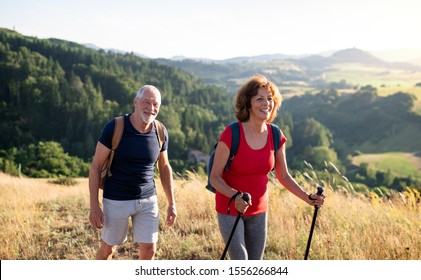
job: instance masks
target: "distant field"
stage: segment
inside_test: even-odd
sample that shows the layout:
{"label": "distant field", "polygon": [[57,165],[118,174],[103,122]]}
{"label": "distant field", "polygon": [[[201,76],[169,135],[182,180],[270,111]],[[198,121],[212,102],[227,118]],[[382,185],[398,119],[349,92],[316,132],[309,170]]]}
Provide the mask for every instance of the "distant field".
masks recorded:
{"label": "distant field", "polygon": [[415,102],[414,107],[414,111],[420,113],[421,115],[421,87],[410,86],[404,87],[406,86],[385,86],[387,87],[382,87],[378,88],[378,94],[381,96],[385,96],[394,94],[398,92],[402,92],[414,94],[417,99]]}
{"label": "distant field", "polygon": [[408,176],[421,177],[421,158],[409,153],[385,153],[383,154],[365,154],[357,156],[353,158],[353,164],[359,165],[365,163],[372,165],[377,169],[386,171],[390,169],[393,174],[404,176]]}
{"label": "distant field", "polygon": [[325,79],[328,81],[336,81],[345,80],[349,83],[362,86],[367,85],[371,85],[375,87],[388,86],[409,87],[413,87],[417,83],[421,82],[421,72],[403,70],[391,69],[379,67],[369,67],[358,64],[353,64],[342,64],[334,65],[332,70],[325,73]]}
{"label": "distant field", "polygon": [[358,64],[339,64],[333,66],[333,70],[329,71],[325,73],[325,79],[329,82],[337,82],[344,80],[350,84],[361,86],[370,85],[376,87],[379,95],[384,96],[390,95],[399,92],[405,92],[413,94],[417,97],[417,99],[414,110],[421,113],[421,87],[416,87],[415,85],[421,82],[421,72],[401,70],[392,69],[377,67],[369,67]]}

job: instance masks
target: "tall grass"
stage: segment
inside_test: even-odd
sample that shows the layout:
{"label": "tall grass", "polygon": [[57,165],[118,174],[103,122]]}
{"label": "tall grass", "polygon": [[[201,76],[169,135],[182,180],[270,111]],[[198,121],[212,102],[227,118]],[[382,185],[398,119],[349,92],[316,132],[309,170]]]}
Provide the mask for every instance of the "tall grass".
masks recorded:
{"label": "tall grass", "polygon": [[[44,179],[31,179],[10,177],[0,172],[0,239],[2,243],[0,250],[0,259],[30,259],[52,260],[57,259],[93,259],[100,242],[100,232],[90,226],[88,221],[89,207],[87,178],[78,179],[75,186],[57,186]],[[325,184],[326,204],[319,212],[310,251],[310,259],[320,259],[324,260],[337,259],[364,260],[369,259],[394,260],[421,259],[421,239],[420,194],[415,191],[396,193],[389,198],[381,197],[374,193],[361,194],[353,192],[352,187],[332,182],[317,182]],[[224,247],[219,231],[214,210],[214,195],[204,189],[206,179],[191,173],[187,178],[177,178],[175,194],[177,202],[178,218],[176,224],[169,228],[164,226],[166,199],[157,179],[161,216],[160,236],[156,258],[169,260],[176,259],[219,259]],[[268,242],[264,259],[303,259],[313,213],[313,209],[282,188],[271,178],[270,189]],[[137,259],[139,254],[129,234],[129,240],[117,250],[114,259]],[[302,185],[310,191],[314,188],[314,177],[309,180],[301,180]]]}

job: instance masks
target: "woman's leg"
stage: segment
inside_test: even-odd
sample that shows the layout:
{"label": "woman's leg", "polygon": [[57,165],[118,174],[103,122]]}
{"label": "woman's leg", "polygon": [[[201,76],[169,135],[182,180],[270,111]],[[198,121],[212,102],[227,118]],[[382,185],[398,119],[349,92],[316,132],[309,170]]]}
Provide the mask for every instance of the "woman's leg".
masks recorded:
{"label": "woman's leg", "polygon": [[[244,235],[244,224],[241,218],[238,223],[228,249],[229,255],[231,260],[248,260],[247,252],[245,244]],[[232,231],[236,218],[236,216],[227,215],[218,213],[218,218],[219,228],[222,236],[226,244]]]}
{"label": "woman's leg", "polygon": [[245,242],[249,260],[261,260],[263,259],[267,236],[267,213],[263,213],[255,216],[243,217],[244,221],[244,230]]}

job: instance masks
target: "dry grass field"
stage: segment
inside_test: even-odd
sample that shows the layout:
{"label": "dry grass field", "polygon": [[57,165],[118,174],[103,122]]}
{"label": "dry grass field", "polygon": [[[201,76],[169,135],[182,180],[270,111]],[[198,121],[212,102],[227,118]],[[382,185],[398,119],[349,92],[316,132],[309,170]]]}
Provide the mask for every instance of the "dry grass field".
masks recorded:
{"label": "dry grass field", "polygon": [[[64,186],[52,184],[46,179],[32,179],[11,177],[0,172],[0,237],[1,243],[0,260],[82,260],[93,259],[100,240],[100,232],[92,228],[88,222],[89,206],[87,178],[77,179],[77,184],[73,186]],[[346,182],[316,182],[316,178],[300,180],[304,188],[315,187],[314,183],[324,183],[327,198],[325,205],[319,212],[312,242],[309,258],[315,260],[421,260],[421,195],[415,191],[394,194],[388,199],[379,197],[374,193],[356,194]],[[178,219],[174,227],[168,228],[163,225],[166,202],[158,180],[158,194],[160,202],[161,218],[160,236],[156,258],[165,260],[220,259],[224,246],[218,230],[213,203],[213,194],[204,189],[206,179],[191,173],[187,178],[175,178]],[[273,260],[298,260],[303,259],[313,213],[313,209],[276,184],[271,180],[268,242],[264,259]],[[114,259],[138,259],[138,253],[130,236],[128,241],[118,249]]]}

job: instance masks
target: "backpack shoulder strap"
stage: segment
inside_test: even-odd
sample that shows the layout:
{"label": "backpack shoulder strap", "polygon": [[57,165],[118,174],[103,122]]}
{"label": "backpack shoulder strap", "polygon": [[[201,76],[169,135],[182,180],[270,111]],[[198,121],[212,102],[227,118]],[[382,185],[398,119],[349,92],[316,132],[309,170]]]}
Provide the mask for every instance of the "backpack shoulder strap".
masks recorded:
{"label": "backpack shoulder strap", "polygon": [[[278,126],[274,124],[270,123],[271,127],[273,140],[274,148],[274,155],[276,161],[276,154],[279,148],[280,140],[280,130]],[[275,166],[274,168],[271,170],[275,170]]]}
{"label": "backpack shoulder strap", "polygon": [[159,145],[159,153],[157,161],[158,161],[160,157],[160,153],[164,143],[165,139],[165,135],[163,126],[161,122],[157,120],[154,120],[155,126],[155,127],[157,134]]}
{"label": "backpack shoulder strap", "polygon": [[225,168],[227,171],[229,167],[231,163],[237,153],[240,141],[240,131],[239,124],[238,122],[234,122],[230,124],[230,125],[232,132],[231,146],[229,159],[228,160]]}
{"label": "backpack shoulder strap", "polygon": [[274,154],[276,155],[277,152],[279,148],[281,134],[280,136],[280,130],[278,126],[274,124],[270,123],[272,131],[273,140],[274,146]]}
{"label": "backpack shoulder strap", "polygon": [[108,160],[107,169],[108,176],[112,176],[110,169],[111,164],[114,156],[114,153],[118,146],[121,140],[122,135],[124,130],[124,116],[120,116],[115,118],[115,123],[114,130],[112,138],[112,145],[110,155]]}
{"label": "backpack shoulder strap", "polygon": [[119,144],[123,133],[124,127],[124,116],[120,116],[115,118],[115,124],[113,136],[112,141],[112,150],[115,151]]}
{"label": "backpack shoulder strap", "polygon": [[[238,122],[234,122],[230,124],[232,131],[231,148],[229,157],[225,166],[225,170],[228,170],[230,165],[238,150],[240,139],[239,123]],[[214,193],[216,192],[215,188],[211,185],[210,180],[210,174],[213,166],[215,151],[218,144],[218,141],[214,146],[211,153],[207,167],[208,182],[206,186],[206,189]]]}

